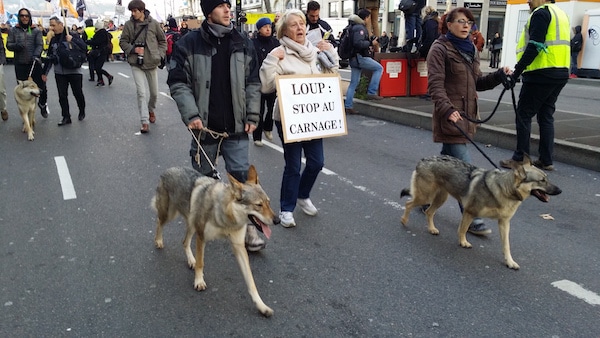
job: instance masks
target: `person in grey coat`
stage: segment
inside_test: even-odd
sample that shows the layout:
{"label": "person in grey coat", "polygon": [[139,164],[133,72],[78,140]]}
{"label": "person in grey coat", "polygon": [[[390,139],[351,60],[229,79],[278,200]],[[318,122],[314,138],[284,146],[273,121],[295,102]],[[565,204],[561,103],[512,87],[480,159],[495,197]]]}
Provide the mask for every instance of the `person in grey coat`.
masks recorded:
{"label": "person in grey coat", "polygon": [[47,103],[47,94],[46,85],[42,78],[42,72],[41,55],[43,48],[42,32],[32,24],[31,12],[26,8],[21,8],[18,12],[18,24],[10,29],[8,35],[6,45],[7,49],[14,52],[14,56],[13,61],[17,80],[27,80],[30,75],[41,91],[38,104],[40,108],[42,117],[47,118],[48,114]]}

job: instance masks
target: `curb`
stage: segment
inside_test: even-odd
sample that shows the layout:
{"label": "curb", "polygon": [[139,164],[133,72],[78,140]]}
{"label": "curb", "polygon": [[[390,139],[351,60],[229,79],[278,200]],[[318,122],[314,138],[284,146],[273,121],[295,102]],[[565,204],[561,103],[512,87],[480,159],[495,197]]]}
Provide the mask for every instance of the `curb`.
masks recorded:
{"label": "curb", "polygon": [[[362,115],[400,124],[428,130],[432,130],[431,114],[404,108],[400,108],[358,99],[354,98],[354,105],[358,108]],[[559,140],[555,140],[554,155],[554,159],[561,162],[596,171],[600,171],[600,147],[577,144],[569,141]],[[486,125],[482,125],[478,127],[475,137],[476,142],[487,144],[501,148],[510,150],[514,149],[516,136],[516,131],[508,129]],[[539,142],[539,136],[532,134],[531,139],[532,156],[537,156],[537,150]]]}

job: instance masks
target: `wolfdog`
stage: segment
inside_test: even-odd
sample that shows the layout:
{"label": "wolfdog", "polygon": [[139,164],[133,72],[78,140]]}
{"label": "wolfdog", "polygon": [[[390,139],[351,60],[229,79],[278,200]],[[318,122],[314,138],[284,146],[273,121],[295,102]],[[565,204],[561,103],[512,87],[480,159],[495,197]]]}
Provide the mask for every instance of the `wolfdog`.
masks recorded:
{"label": "wolfdog", "polygon": [[406,226],[409,219],[409,213],[415,206],[430,205],[425,212],[428,224],[428,231],[434,235],[439,234],[439,230],[434,226],[433,218],[436,211],[446,200],[449,194],[458,200],[464,208],[462,219],[458,230],[459,244],[466,249],[473,246],[466,240],[466,234],[469,226],[475,217],[484,217],[497,219],[501,238],[505,262],[508,267],[514,269],[519,269],[519,265],[513,260],[510,250],[509,235],[511,219],[522,202],[531,195],[546,203],[549,199],[548,195],[557,195],[561,193],[561,189],[549,182],[547,175],[541,170],[532,166],[530,158],[526,155],[522,164],[517,164],[509,171],[502,171],[497,169],[487,170],[475,166],[450,156],[435,156],[422,159],[417,165],[412,175],[410,189],[403,189],[400,197],[412,194],[412,199],[406,203],[404,214],[401,219],[401,223]]}
{"label": "wolfdog", "polygon": [[23,132],[27,133],[29,142],[34,140],[34,133],[33,128],[35,124],[35,120],[36,98],[40,96],[40,91],[36,83],[30,78],[24,81],[18,80],[18,84],[14,90],[14,95],[23,123]]}
{"label": "wolfdog", "polygon": [[[151,204],[157,213],[157,226],[155,238],[155,244],[158,249],[164,248],[162,230],[164,224],[172,220],[180,213],[185,220],[186,233],[183,243],[189,266],[195,270],[194,288],[199,291],[207,289],[203,273],[204,263],[204,250],[206,242],[219,238],[228,238],[246,283],[250,295],[259,312],[268,318],[274,311],[264,304],[256,288],[244,243],[248,219],[269,239],[271,234],[270,226],[279,223],[279,219],[270,206],[270,199],[260,185],[255,167],[250,165],[247,183],[241,183],[228,173],[229,184],[202,175],[190,168],[175,167],[167,169],[162,175]],[[196,233],[196,258],[194,258],[190,245],[194,233]]]}

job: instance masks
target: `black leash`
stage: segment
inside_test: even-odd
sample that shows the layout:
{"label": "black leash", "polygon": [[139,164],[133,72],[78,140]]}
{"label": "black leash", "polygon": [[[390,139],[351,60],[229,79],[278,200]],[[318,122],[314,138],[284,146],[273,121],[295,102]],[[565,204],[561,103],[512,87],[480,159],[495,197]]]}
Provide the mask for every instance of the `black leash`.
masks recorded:
{"label": "black leash", "polygon": [[[478,124],[482,124],[488,122],[494,115],[496,113],[501,101],[504,94],[508,89],[504,88],[501,93],[497,102],[491,114],[486,118],[482,120],[478,119],[473,119],[469,117],[463,112],[460,113],[461,117],[465,118],[470,122]],[[454,122],[452,123],[461,133],[493,166],[497,169],[499,168],[491,159],[474,141],[471,137]],[[510,88],[511,92],[512,102],[514,111],[516,116],[520,123],[524,123],[523,122],[518,115],[516,109],[516,100],[515,99],[514,86]]]}

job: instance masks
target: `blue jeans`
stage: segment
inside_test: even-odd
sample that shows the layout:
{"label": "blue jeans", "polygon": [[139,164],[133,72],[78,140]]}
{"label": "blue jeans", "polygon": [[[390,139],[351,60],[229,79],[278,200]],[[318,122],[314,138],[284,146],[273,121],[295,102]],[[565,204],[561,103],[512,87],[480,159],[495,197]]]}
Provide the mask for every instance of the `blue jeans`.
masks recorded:
{"label": "blue jeans", "polygon": [[[240,182],[244,183],[247,179],[249,164],[248,156],[249,146],[249,142],[248,135],[237,135],[224,139],[221,146],[219,155],[222,155],[225,162],[226,171]],[[197,153],[198,146],[195,140],[192,138],[190,152],[192,167],[205,176],[214,177],[212,168],[201,150]],[[200,141],[203,148],[213,165],[216,167],[218,143],[213,141],[207,142]],[[199,155],[200,164],[197,163],[196,158],[197,154]]]}
{"label": "blue jeans", "polygon": [[554,128],[554,122],[553,115],[555,111],[555,104],[558,96],[563,88],[566,84],[566,80],[562,83],[535,83],[523,82],[519,97],[519,101],[517,105],[516,127],[517,137],[517,147],[511,159],[518,161],[522,161],[525,153],[530,154],[530,147],[531,125],[533,116],[536,116],[539,128],[540,138],[538,151],[539,155],[539,160],[545,165],[553,165]]}
{"label": "blue jeans", "polygon": [[344,102],[345,108],[353,108],[353,98],[360,79],[362,70],[369,70],[373,72],[371,78],[367,91],[367,94],[372,95],[376,95],[378,91],[381,77],[383,73],[383,68],[381,64],[369,57],[365,57],[357,54],[356,57],[351,58],[349,64],[351,68],[351,80],[347,90],[346,97]]}
{"label": "blue jeans", "polygon": [[470,164],[471,160],[470,155],[466,144],[457,144],[443,143],[442,148],[441,154],[451,156],[459,159]]}
{"label": "blue jeans", "polygon": [[[324,160],[323,139],[314,139],[312,140],[283,144],[285,165],[280,194],[280,207],[281,211],[286,211],[293,212],[295,208],[297,199],[305,199],[310,197],[310,193],[318,175],[324,165]],[[280,139],[283,143],[283,136],[282,125],[280,121],[275,121]],[[300,174],[302,155],[303,150],[306,158],[306,164],[304,170]]]}
{"label": "blue jeans", "polygon": [[422,20],[420,15],[421,11],[416,11],[405,17],[405,24],[406,40],[415,39],[414,42],[418,41],[422,34]]}

